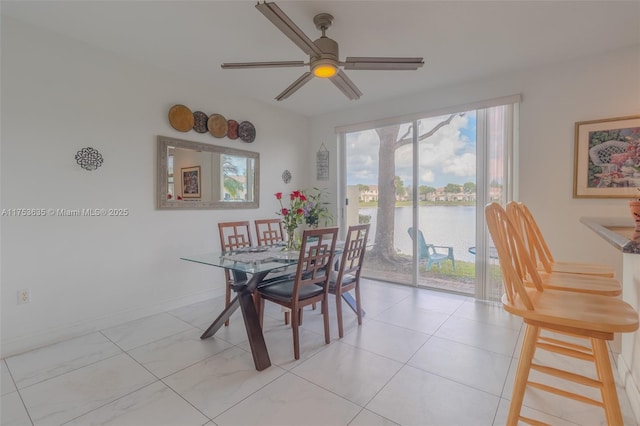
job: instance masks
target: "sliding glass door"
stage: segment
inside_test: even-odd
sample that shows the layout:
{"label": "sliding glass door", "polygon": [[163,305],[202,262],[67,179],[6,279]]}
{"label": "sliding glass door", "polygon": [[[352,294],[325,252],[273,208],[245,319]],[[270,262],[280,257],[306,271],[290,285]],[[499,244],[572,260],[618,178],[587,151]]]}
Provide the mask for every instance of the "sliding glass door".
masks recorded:
{"label": "sliding glass door", "polygon": [[348,204],[345,224],[370,223],[370,239],[373,243],[368,253],[368,260],[365,264],[363,276],[376,276],[381,279],[410,285],[414,285],[412,245],[407,230],[413,226],[413,206],[411,188],[405,184],[413,180],[411,131],[412,127],[409,123],[401,123],[388,126],[344,134],[347,163],[346,171]]}
{"label": "sliding glass door", "polygon": [[490,201],[504,202],[511,199],[514,115],[512,103],[488,108],[477,108],[434,116],[420,115],[379,125],[371,124],[360,129],[341,132],[344,184],[346,197],[342,218],[345,225],[367,222],[371,223],[370,238],[372,244],[363,271],[363,276],[410,285],[435,288],[468,294],[484,299],[497,299],[501,293],[499,274],[484,223],[484,205]]}

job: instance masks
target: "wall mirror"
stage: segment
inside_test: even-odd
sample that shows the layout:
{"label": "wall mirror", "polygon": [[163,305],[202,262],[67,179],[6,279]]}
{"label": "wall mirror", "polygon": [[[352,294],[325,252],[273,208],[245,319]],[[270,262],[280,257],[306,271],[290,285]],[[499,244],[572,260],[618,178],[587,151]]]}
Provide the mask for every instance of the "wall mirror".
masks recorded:
{"label": "wall mirror", "polygon": [[259,207],[259,153],[183,140],[158,135],[157,191],[158,209],[242,209]]}

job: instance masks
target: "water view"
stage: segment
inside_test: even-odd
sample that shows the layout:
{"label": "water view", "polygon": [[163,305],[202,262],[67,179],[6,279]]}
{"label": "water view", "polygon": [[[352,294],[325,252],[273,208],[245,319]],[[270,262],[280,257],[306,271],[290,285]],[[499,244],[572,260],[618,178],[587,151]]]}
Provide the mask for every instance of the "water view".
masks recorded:
{"label": "water view", "polygon": [[[419,206],[419,228],[423,232],[426,242],[431,244],[454,247],[454,255],[457,261],[475,262],[475,257],[468,252],[469,247],[475,246],[475,220],[476,206]],[[395,223],[394,244],[397,251],[403,254],[412,255],[412,242],[407,230],[412,224],[412,206],[396,207],[395,214]],[[375,236],[377,207],[360,208],[360,214],[371,216],[371,224],[370,233],[372,240]]]}

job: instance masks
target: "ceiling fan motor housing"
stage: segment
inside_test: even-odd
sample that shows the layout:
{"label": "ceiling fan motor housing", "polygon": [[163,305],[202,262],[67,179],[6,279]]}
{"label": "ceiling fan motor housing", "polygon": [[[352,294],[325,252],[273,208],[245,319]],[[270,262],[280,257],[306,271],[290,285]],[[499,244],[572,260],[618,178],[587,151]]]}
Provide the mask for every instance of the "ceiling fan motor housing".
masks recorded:
{"label": "ceiling fan motor housing", "polygon": [[310,68],[312,70],[321,65],[329,65],[333,67],[337,70],[339,65],[339,50],[337,42],[327,37],[322,37],[314,41],[314,43],[322,53],[320,56],[312,56],[310,59]]}
{"label": "ceiling fan motor housing", "polygon": [[339,50],[337,42],[325,36],[325,32],[332,24],[334,17],[327,13],[320,13],[315,16],[313,20],[315,25],[318,30],[322,31],[322,36],[313,42],[322,53],[318,56],[314,55],[310,56],[310,69],[317,77],[326,77],[320,73],[317,72],[319,67],[330,67],[334,69],[333,73],[329,72],[328,76],[333,76],[338,69],[339,63]]}

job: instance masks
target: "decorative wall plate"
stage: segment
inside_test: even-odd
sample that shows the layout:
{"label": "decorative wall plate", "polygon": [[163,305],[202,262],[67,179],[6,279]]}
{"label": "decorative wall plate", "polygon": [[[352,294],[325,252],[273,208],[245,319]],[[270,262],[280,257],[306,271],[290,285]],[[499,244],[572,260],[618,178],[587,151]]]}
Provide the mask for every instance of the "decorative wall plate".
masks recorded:
{"label": "decorative wall plate", "polygon": [[239,126],[238,133],[241,140],[245,142],[250,143],[254,142],[256,136],[256,132],[255,128],[251,122],[247,121],[242,121]]}
{"label": "decorative wall plate", "polygon": [[284,171],[282,174],[282,179],[285,184],[287,184],[291,181],[292,177],[292,176],[289,170],[284,170]]}
{"label": "decorative wall plate", "polygon": [[212,114],[208,120],[208,128],[210,132],[214,137],[221,138],[225,137],[227,135],[228,127],[227,121],[225,117],[219,114]]}
{"label": "decorative wall plate", "polygon": [[170,108],[169,115],[169,121],[173,128],[177,130],[182,132],[186,132],[192,129],[194,125],[194,116],[190,109],[183,105],[177,104]]}
{"label": "decorative wall plate", "polygon": [[238,139],[239,135],[238,136],[238,131],[239,123],[235,120],[228,120],[228,127],[227,136],[228,138],[233,140]]}
{"label": "decorative wall plate", "polygon": [[82,168],[86,170],[91,171],[95,170],[103,164],[103,158],[101,154],[95,149],[91,147],[86,147],[77,152],[75,156],[76,161]]}
{"label": "decorative wall plate", "polygon": [[208,130],[207,124],[208,118],[207,114],[201,111],[195,111],[194,113],[193,111],[194,121],[193,130],[194,130],[199,133],[206,133]]}

